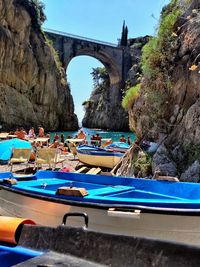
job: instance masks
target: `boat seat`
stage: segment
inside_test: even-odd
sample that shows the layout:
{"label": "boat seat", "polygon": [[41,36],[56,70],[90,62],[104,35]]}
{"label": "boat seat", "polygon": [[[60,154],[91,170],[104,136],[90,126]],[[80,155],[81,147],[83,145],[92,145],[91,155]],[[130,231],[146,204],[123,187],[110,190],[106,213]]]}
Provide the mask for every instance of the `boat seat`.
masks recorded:
{"label": "boat seat", "polygon": [[88,195],[88,193],[85,188],[74,187],[70,187],[62,186],[63,187],[59,187],[56,192],[56,194],[60,195],[71,196],[83,197]]}

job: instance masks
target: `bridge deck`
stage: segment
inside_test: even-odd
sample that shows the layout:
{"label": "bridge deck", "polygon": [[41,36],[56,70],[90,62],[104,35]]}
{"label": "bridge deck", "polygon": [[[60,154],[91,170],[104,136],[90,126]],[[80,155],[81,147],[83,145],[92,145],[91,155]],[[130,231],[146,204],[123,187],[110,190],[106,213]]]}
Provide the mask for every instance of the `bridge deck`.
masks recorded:
{"label": "bridge deck", "polygon": [[64,32],[50,29],[46,28],[43,28],[44,31],[48,33],[51,33],[67,37],[69,37],[77,39],[91,42],[99,44],[101,44],[117,48],[119,48],[117,44],[106,42],[98,40],[93,39],[80,36]]}

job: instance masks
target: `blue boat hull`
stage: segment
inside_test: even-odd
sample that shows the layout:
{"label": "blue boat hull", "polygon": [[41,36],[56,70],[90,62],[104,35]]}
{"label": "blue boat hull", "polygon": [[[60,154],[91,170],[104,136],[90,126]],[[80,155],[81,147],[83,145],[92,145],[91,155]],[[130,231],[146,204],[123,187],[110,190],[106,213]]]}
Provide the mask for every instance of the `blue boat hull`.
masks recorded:
{"label": "blue boat hull", "polygon": [[15,265],[26,261],[32,258],[42,255],[44,253],[29,249],[19,246],[9,246],[7,243],[7,246],[1,245],[0,246],[0,266],[3,267],[10,267]]}

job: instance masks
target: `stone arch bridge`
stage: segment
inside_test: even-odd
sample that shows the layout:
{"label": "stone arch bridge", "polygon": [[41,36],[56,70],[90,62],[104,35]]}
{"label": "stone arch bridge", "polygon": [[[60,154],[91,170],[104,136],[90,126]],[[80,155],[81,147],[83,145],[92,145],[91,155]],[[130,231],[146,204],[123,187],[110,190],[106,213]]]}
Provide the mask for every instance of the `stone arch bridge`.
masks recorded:
{"label": "stone arch bridge", "polygon": [[44,29],[45,33],[49,39],[53,41],[53,45],[56,50],[59,54],[60,59],[65,69],[67,69],[68,64],[74,57],[82,55],[90,56],[95,58],[99,60],[105,67],[109,73],[110,81],[111,86],[118,87],[118,88],[123,86],[128,70],[130,67],[130,58],[127,47],[118,46],[118,45],[82,37],[66,33],[52,30],[48,29]]}

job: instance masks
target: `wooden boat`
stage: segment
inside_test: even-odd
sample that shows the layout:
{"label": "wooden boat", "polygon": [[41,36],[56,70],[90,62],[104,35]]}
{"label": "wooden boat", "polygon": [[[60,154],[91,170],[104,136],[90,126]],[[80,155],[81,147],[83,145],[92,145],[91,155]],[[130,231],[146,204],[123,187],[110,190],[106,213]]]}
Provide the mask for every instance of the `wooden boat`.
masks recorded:
{"label": "wooden boat", "polygon": [[[18,240],[17,245],[1,242],[0,249],[0,266],[4,267],[19,266],[17,267],[48,266],[77,266],[99,267],[106,266],[112,266],[119,267],[123,266],[130,267],[134,266],[137,267],[141,266],[146,267],[153,266],[166,267],[170,266],[193,267],[200,266],[200,259],[199,255],[200,251],[200,246],[193,246],[157,240],[147,239],[117,235],[105,234],[93,231],[80,227],[68,227],[65,225],[61,225],[55,228],[36,225],[28,225],[24,224],[19,230],[13,231],[13,236],[18,235]],[[16,218],[7,218],[8,229],[14,220],[15,223]],[[70,216],[77,216],[81,214],[73,214],[69,213],[64,215],[64,220]],[[4,236],[0,235],[0,240],[6,236],[7,227],[4,227]],[[2,215],[0,216],[0,228],[1,224]]]}
{"label": "wooden boat", "polygon": [[86,145],[82,145],[77,148],[77,154],[78,158],[82,163],[94,166],[105,167],[110,168],[112,169],[120,160],[124,153],[112,151],[113,150],[107,150],[96,146]]}
{"label": "wooden boat", "polygon": [[[72,173],[67,173],[48,171],[40,171],[31,177],[21,178],[16,178],[17,183],[12,179],[10,180],[5,177],[12,177],[12,173],[0,173],[2,180],[0,195],[0,214],[22,217],[27,217],[34,220],[40,224],[54,226],[59,224],[64,213],[67,212],[86,212],[90,218],[89,228],[97,231],[118,234],[157,238],[165,240],[171,240],[194,244],[200,244],[200,184],[163,181],[118,177]],[[72,218],[71,225],[80,225],[80,219]]]}

